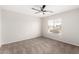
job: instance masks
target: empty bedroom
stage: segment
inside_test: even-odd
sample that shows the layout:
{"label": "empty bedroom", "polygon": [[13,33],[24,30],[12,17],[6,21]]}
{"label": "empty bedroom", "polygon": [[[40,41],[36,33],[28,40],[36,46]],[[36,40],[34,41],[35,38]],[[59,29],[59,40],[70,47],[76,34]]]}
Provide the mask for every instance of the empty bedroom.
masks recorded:
{"label": "empty bedroom", "polygon": [[0,5],[0,54],[78,54],[79,52],[79,5]]}

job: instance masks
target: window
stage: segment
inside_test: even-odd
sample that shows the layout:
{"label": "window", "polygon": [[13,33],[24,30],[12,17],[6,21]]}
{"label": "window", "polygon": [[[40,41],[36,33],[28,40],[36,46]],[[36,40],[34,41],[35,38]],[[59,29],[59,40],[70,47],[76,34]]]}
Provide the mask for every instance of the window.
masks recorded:
{"label": "window", "polygon": [[61,33],[62,31],[62,19],[54,19],[52,20],[48,20],[48,32],[51,33]]}

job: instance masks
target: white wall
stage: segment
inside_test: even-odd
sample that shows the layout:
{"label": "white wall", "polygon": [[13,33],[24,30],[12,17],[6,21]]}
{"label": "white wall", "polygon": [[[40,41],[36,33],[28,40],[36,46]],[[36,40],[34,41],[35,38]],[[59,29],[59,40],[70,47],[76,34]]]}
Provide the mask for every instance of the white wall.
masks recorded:
{"label": "white wall", "polygon": [[1,31],[2,27],[2,23],[1,14],[1,7],[0,10],[0,47],[1,45],[2,35]]}
{"label": "white wall", "polygon": [[[44,18],[42,18],[43,24],[42,22],[43,26],[43,30],[42,28],[43,32],[43,36],[54,39],[64,42],[75,45],[78,45],[79,47],[79,9],[75,9],[70,11],[69,11],[58,14],[48,17]],[[48,28],[47,21],[50,19],[57,19],[60,18],[62,19],[62,22],[63,26],[62,24],[64,31],[63,29],[62,35],[52,34],[54,33],[51,34],[47,32]]]}
{"label": "white wall", "polygon": [[41,35],[41,29],[40,31],[41,27],[41,22],[39,18],[34,17],[23,14],[18,13],[10,11],[4,10],[2,10],[2,44],[5,44],[18,41],[23,40],[24,40],[37,37]]}

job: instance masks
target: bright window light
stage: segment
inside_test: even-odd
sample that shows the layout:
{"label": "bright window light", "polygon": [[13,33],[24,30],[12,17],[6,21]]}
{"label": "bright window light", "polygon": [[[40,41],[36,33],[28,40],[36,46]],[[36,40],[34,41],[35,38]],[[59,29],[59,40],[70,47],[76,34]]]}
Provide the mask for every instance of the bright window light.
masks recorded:
{"label": "bright window light", "polygon": [[53,20],[48,20],[48,32],[53,33],[60,33],[62,30],[62,19],[51,19]]}

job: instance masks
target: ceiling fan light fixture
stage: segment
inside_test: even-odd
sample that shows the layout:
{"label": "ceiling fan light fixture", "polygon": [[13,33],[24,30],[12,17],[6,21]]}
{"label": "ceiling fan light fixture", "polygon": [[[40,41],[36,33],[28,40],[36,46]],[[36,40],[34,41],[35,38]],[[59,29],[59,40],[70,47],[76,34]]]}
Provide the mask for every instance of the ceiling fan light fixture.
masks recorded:
{"label": "ceiling fan light fixture", "polygon": [[53,11],[51,11],[45,10],[46,6],[47,5],[42,5],[42,7],[40,7],[40,10],[35,8],[31,8],[34,10],[39,11],[34,14],[41,13],[44,15],[46,12],[53,13]]}

